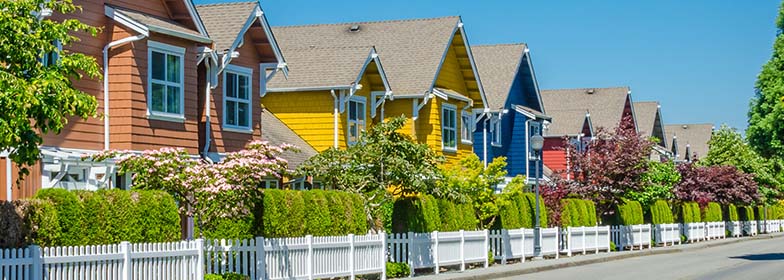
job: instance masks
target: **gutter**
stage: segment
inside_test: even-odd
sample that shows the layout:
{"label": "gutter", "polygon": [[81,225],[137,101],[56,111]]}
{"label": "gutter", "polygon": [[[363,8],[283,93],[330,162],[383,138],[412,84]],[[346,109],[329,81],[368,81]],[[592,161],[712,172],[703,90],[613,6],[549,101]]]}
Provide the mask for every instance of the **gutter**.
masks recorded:
{"label": "gutter", "polygon": [[103,49],[103,65],[104,71],[103,75],[104,121],[104,150],[109,150],[110,146],[110,139],[109,100],[109,63],[108,51],[112,48],[146,38],[149,33],[143,33],[138,35],[117,40],[109,43]]}

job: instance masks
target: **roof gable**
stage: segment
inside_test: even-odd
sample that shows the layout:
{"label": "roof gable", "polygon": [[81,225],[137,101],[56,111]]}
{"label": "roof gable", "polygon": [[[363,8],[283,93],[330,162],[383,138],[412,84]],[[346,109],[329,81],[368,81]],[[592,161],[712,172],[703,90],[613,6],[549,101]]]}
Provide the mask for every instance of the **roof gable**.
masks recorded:
{"label": "roof gable", "polygon": [[187,26],[178,21],[153,15],[122,7],[105,4],[104,9],[105,15],[121,25],[126,27],[145,36],[149,36],[149,32],[154,32],[202,43],[209,43],[213,41],[207,36],[206,32],[202,33]]}
{"label": "roof gable", "polygon": [[389,85],[386,79],[386,75],[374,48],[367,46],[356,46],[358,47],[304,48],[283,50],[286,56],[290,58],[287,62],[291,70],[290,74],[286,77],[276,75],[267,83],[268,92],[278,92],[331,89],[347,89],[357,83],[367,71],[378,74],[385,88],[390,91]]}
{"label": "roof gable", "polygon": [[553,117],[552,133],[571,133],[571,127],[563,128],[558,127],[563,123],[568,124],[574,120],[564,120],[564,118],[582,118],[579,114],[589,113],[590,115],[593,128],[597,129],[601,127],[612,130],[619,125],[624,115],[631,106],[628,105],[630,101],[629,94],[630,91],[628,87],[617,87],[613,88],[586,88],[572,89],[542,90],[541,95],[545,111],[549,115]]}
{"label": "roof gable", "polygon": [[477,65],[479,74],[482,79],[482,85],[485,91],[489,108],[494,109],[500,109],[505,107],[511,93],[512,86],[515,79],[521,70],[521,67],[527,67],[527,63],[524,63],[525,59],[524,54],[527,47],[525,44],[508,44],[506,45],[491,45],[473,46],[472,49]]}
{"label": "roof gable", "polygon": [[668,125],[665,125],[664,129],[666,133],[667,143],[675,143],[673,150],[678,152],[676,160],[685,160],[686,155],[685,154],[688,145],[690,153],[695,154],[701,159],[708,155],[707,154],[709,149],[708,143],[711,138],[713,130],[713,124],[672,124]]}
{"label": "roof gable", "polygon": [[646,137],[655,137],[660,140],[657,144],[663,147],[667,147],[666,138],[664,134],[664,127],[662,121],[659,102],[654,101],[650,101],[646,102],[634,102],[633,104],[639,132]]}

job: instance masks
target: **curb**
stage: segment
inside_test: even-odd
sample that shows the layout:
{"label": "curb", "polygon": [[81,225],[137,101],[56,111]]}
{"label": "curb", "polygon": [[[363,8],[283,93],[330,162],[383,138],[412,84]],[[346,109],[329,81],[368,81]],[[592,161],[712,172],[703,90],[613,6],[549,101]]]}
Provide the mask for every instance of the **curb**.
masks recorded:
{"label": "curb", "polygon": [[784,234],[773,234],[759,235],[752,237],[739,238],[718,243],[697,243],[690,247],[685,248],[665,247],[659,247],[654,250],[645,250],[620,254],[609,254],[605,257],[585,260],[579,260],[536,267],[524,268],[494,272],[491,271],[477,275],[462,275],[458,272],[448,274],[449,278],[455,280],[478,280],[504,278],[565,268],[582,266],[644,256],[668,254],[697,250],[756,240],[770,239],[784,237]]}

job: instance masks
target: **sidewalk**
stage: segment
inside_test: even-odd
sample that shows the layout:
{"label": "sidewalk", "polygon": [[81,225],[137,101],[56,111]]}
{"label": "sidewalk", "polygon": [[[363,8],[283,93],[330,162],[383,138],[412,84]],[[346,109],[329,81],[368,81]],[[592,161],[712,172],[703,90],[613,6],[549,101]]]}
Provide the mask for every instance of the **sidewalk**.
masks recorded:
{"label": "sidewalk", "polygon": [[487,279],[492,279],[515,276],[570,267],[580,266],[642,256],[664,254],[676,253],[754,240],[776,238],[784,237],[784,233],[774,233],[772,234],[764,234],[753,237],[730,238],[724,239],[705,241],[691,244],[687,244],[664,247],[655,247],[651,249],[645,249],[641,251],[628,251],[581,255],[536,261],[532,261],[528,260],[524,263],[519,263],[503,265],[496,264],[488,268],[480,268],[463,271],[451,271],[442,273],[437,275],[431,274],[419,276],[414,276],[419,280],[429,280],[452,279],[462,280]]}

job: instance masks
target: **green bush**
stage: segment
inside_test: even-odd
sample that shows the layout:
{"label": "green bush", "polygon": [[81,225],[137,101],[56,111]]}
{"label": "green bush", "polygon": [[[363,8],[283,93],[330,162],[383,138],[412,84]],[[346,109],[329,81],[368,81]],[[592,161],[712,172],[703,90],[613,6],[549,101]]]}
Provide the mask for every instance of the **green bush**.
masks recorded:
{"label": "green bush", "polygon": [[204,275],[204,280],[250,280],[250,277],[248,276],[236,273],[226,273],[221,275],[217,274],[208,274]]}
{"label": "green bush", "polygon": [[41,246],[55,246],[61,232],[56,210],[52,202],[47,200],[31,199],[26,199],[10,202],[4,201],[0,202],[0,248],[15,248],[24,247],[30,244],[37,244]]}
{"label": "green bush", "polygon": [[561,201],[562,205],[561,220],[561,227],[595,226],[597,222],[596,212],[594,203],[592,201],[579,199],[565,199]]}
{"label": "green bush", "polygon": [[269,189],[264,191],[262,201],[255,211],[251,234],[267,237],[294,237],[307,235],[324,236],[355,234],[366,234],[369,228],[366,218],[363,201],[359,195],[338,191],[311,190],[305,191]]}
{"label": "green bush", "polygon": [[740,217],[742,221],[754,221],[755,219],[754,211],[753,207],[749,206],[743,206],[738,209],[739,211]]}
{"label": "green bush", "polygon": [[644,223],[642,208],[639,202],[631,200],[624,200],[624,203],[617,206],[616,211],[617,223],[624,225],[635,225]]}
{"label": "green bush", "polygon": [[474,230],[478,227],[478,223],[475,212],[471,203],[455,203],[445,199],[437,199],[438,208],[441,215],[441,226],[439,230],[440,231]]}
{"label": "green bush", "polygon": [[727,212],[726,210],[727,215],[725,219],[725,220],[730,221],[739,221],[739,217],[737,207],[733,204],[729,204],[727,207]]}
{"label": "green bush", "polygon": [[755,215],[758,220],[765,220],[767,219],[766,215],[765,208],[764,206],[757,206]]}
{"label": "green bush", "polygon": [[767,219],[770,220],[775,220],[784,219],[784,209],[781,205],[777,203],[766,207]]}
{"label": "green bush", "polygon": [[701,213],[699,205],[695,202],[685,202],[680,205],[680,222],[685,223],[693,223],[702,221],[701,217]]}
{"label": "green bush", "polygon": [[221,275],[215,274],[207,274],[205,275],[204,276],[204,280],[223,280],[223,277]]}
{"label": "green bush", "polygon": [[514,229],[523,227],[523,215],[528,213],[522,213],[526,210],[521,209],[523,198],[519,195],[515,193],[508,194],[501,194],[502,196],[506,196],[506,198],[502,200],[504,204],[499,205],[499,214],[493,227],[493,228],[498,229],[502,228],[505,229]]}
{"label": "green bush", "polygon": [[408,264],[406,263],[399,263],[387,262],[386,265],[386,276],[389,278],[399,278],[406,277],[410,275],[410,268]]}
{"label": "green bush", "polygon": [[707,206],[703,211],[703,217],[704,217],[703,221],[708,222],[717,222],[722,221],[722,213],[720,204],[713,202],[709,202]]}
{"label": "green bush", "polygon": [[[536,197],[534,193],[524,193],[523,195],[527,202],[529,211],[528,214],[531,223],[524,223],[524,227],[528,228],[532,228],[535,222],[536,216],[536,210],[535,212],[536,207],[535,203]],[[547,227],[548,223],[548,217],[547,210],[540,194],[540,227]]]}
{"label": "green bush", "polygon": [[[38,199],[48,200],[52,202],[58,214],[58,220],[60,232],[53,240],[53,245],[62,246],[72,246],[85,245],[86,236],[84,232],[87,227],[83,223],[83,219],[84,209],[76,193],[68,191],[64,189],[54,188],[40,189],[34,197]],[[90,225],[92,228],[94,225]]]}
{"label": "green bush", "polygon": [[439,230],[441,227],[441,220],[437,200],[431,196],[427,195],[421,195],[416,197],[412,197],[402,198],[395,200],[393,212],[393,232],[399,233],[402,232],[430,232]]}
{"label": "green bush", "polygon": [[651,207],[650,211],[651,215],[651,219],[653,224],[669,224],[674,223],[674,219],[672,213],[672,211],[668,202],[663,200],[657,200]]}

